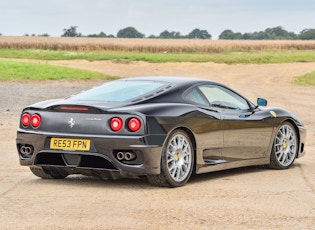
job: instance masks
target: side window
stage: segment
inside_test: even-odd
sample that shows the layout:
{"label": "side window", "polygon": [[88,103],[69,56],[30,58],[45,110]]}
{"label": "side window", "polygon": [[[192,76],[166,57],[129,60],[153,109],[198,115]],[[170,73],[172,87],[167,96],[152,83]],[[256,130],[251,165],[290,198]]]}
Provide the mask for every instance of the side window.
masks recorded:
{"label": "side window", "polygon": [[210,105],[208,103],[198,88],[193,88],[193,89],[188,92],[189,93],[184,94],[184,99],[190,102],[194,102],[193,103],[202,105],[206,106]]}
{"label": "side window", "polygon": [[248,110],[249,106],[246,100],[237,94],[230,90],[221,86],[215,85],[203,85],[199,86],[200,91],[201,91],[207,99],[210,105],[211,106],[219,108],[235,110]]}

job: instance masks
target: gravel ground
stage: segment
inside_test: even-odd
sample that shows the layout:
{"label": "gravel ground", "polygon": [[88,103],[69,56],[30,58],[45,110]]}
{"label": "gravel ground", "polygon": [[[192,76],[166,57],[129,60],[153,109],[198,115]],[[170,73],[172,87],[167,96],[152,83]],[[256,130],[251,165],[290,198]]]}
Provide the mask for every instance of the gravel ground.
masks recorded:
{"label": "gravel ground", "polygon": [[70,96],[79,92],[87,89],[102,82],[100,81],[77,81],[73,82],[69,81],[43,81],[39,83],[32,83],[31,81],[25,82],[10,82],[2,81],[0,84],[0,96],[1,100],[0,107],[1,114],[5,112],[10,115],[15,117],[20,115],[21,109],[33,103],[39,102],[39,101],[57,98],[62,98]]}
{"label": "gravel ground", "polygon": [[[47,99],[66,97],[100,83],[101,81],[0,82],[0,154],[3,158],[0,162],[0,229],[315,229],[315,118],[314,114],[315,102],[315,88],[290,85],[293,76],[315,70],[315,64],[259,65],[237,65],[233,66],[210,64],[155,64],[139,63],[124,65],[105,62],[91,62],[91,69],[110,74],[123,71],[127,77],[133,75],[149,75],[153,72],[157,75],[193,75],[206,78],[212,72],[211,78],[227,84],[241,92],[251,99],[261,96],[268,98],[271,105],[288,108],[302,119],[308,130],[306,156],[296,161],[293,167],[288,170],[279,171],[258,167],[249,167],[193,176],[186,186],[174,189],[152,187],[145,179],[128,179],[103,181],[96,178],[80,176],[71,176],[63,180],[44,180],[34,177],[27,168],[19,165],[15,144],[16,129],[18,125],[21,109],[30,104]],[[87,63],[73,61],[56,64],[89,68]]]}

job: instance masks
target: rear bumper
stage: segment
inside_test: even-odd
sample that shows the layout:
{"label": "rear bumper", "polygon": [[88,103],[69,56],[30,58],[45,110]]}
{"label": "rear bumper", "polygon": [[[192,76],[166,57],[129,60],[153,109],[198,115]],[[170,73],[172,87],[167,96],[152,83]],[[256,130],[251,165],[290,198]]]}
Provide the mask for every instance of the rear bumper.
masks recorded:
{"label": "rear bumper", "polygon": [[[47,133],[36,133],[36,131],[26,131],[18,128],[16,141],[20,164],[26,166],[37,166],[62,168],[67,171],[75,173],[79,171],[115,171],[123,174],[140,175],[159,174],[162,149],[165,135],[135,136],[119,136],[97,135],[82,135]],[[89,151],[81,151],[55,150],[50,148],[50,140],[52,137],[61,138],[87,139],[91,141],[91,146]],[[129,161],[117,159],[117,153],[120,151],[133,152],[137,157],[133,160]],[[30,147],[32,151],[31,154],[23,154],[20,149],[24,146]]]}

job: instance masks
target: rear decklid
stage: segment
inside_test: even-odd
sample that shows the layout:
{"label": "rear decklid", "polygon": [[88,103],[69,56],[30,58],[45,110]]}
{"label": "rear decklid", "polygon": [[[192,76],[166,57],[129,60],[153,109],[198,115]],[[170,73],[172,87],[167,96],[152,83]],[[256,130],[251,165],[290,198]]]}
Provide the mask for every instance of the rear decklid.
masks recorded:
{"label": "rear decklid", "polygon": [[[65,135],[69,134],[84,135],[88,134],[93,135],[108,135],[112,134],[119,135],[138,135],[144,133],[145,118],[138,113],[137,114],[131,113],[113,111],[113,104],[101,102],[93,106],[87,105],[87,102],[83,102],[79,104],[75,103],[71,103],[71,101],[63,100],[55,100],[34,104],[24,109],[22,114],[29,114],[31,121],[29,125],[21,120],[20,124],[20,128],[40,132],[61,133]],[[135,131],[131,131],[128,125],[131,119],[137,118],[141,123],[141,127]],[[120,122],[121,127],[117,130],[112,127],[114,118],[119,118],[114,125]],[[35,116],[37,120],[40,119],[40,124],[37,128],[32,124],[32,120]],[[117,108],[117,103],[115,103],[115,104]]]}

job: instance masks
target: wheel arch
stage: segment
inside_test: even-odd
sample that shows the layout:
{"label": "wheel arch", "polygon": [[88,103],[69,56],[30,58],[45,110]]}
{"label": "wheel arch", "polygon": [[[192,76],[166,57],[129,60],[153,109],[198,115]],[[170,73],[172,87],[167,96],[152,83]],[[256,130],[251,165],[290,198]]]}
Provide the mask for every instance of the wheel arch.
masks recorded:
{"label": "wheel arch", "polygon": [[298,139],[298,145],[297,156],[295,157],[298,157],[300,150],[300,145],[301,145],[300,141],[301,143],[300,138],[300,134],[299,129],[296,123],[291,119],[287,119],[285,120],[280,124],[283,124],[285,122],[289,122],[294,128],[296,132]]}
{"label": "wheel arch", "polygon": [[193,171],[192,171],[194,175],[196,172],[196,159],[197,147],[195,136],[192,131],[188,128],[183,126],[178,126],[180,127],[177,127],[170,131],[169,134],[174,132],[176,130],[181,130],[185,132],[188,136],[189,137],[191,142],[192,142],[194,157]]}

